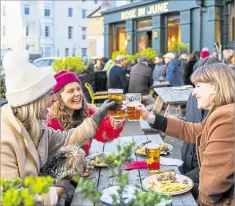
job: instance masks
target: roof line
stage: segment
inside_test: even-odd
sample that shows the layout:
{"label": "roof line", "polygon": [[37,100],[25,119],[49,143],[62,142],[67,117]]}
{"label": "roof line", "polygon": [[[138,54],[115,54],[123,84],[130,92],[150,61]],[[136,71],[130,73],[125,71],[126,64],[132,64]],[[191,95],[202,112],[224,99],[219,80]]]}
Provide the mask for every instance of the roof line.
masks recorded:
{"label": "roof line", "polygon": [[89,18],[100,9],[101,9],[101,6],[100,6],[92,12],[86,17]]}

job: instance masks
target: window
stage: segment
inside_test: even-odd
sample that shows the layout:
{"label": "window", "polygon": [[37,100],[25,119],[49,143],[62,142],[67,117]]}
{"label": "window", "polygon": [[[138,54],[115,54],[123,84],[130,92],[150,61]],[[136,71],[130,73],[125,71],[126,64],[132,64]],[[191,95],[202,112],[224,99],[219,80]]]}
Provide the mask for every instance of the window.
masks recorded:
{"label": "window", "polygon": [[69,56],[69,48],[65,48],[65,57],[68,56]]}
{"label": "window", "polygon": [[229,41],[235,41],[235,3],[233,2],[232,1],[229,5],[228,12],[230,14],[229,17],[229,25],[228,23],[229,29]]}
{"label": "window", "polygon": [[85,32],[86,32],[87,28],[88,27],[82,27],[82,31]]}
{"label": "window", "polygon": [[5,35],[5,26],[2,27],[2,33],[4,37]]}
{"label": "window", "polygon": [[[46,57],[50,57],[51,55],[51,47],[45,47],[44,57],[45,56]],[[52,60],[47,60],[47,66],[49,66],[49,65],[51,61]]]}
{"label": "window", "polygon": [[72,8],[68,8],[68,16],[71,17],[73,16],[73,9]]}
{"label": "window", "polygon": [[87,0],[82,0],[82,2],[85,2]]}
{"label": "window", "polygon": [[97,4],[98,2],[98,0],[94,0],[94,3]]}
{"label": "window", "polygon": [[82,18],[85,19],[86,17],[86,10],[82,9]]}
{"label": "window", "polygon": [[84,40],[86,40],[86,35],[84,33],[82,36],[83,41]]}
{"label": "window", "polygon": [[45,26],[45,37],[49,37],[50,35],[50,27],[49,26]]}
{"label": "window", "polygon": [[73,47],[72,50],[72,56],[74,57],[76,54],[76,47]]}
{"label": "window", "polygon": [[2,16],[4,17],[6,15],[5,6],[3,4],[2,9]]}
{"label": "window", "polygon": [[24,13],[25,15],[29,15],[30,13],[30,6],[29,5],[25,5],[24,8]]}
{"label": "window", "polygon": [[144,20],[139,20],[137,23],[137,29],[140,30],[152,29],[152,19],[146,19]]}
{"label": "window", "polygon": [[172,52],[173,47],[178,44],[181,43],[181,32],[180,19],[180,15],[172,15],[167,17],[167,49],[168,52]]}
{"label": "window", "polygon": [[29,25],[26,25],[26,36],[29,36]]}
{"label": "window", "polygon": [[68,28],[68,39],[72,39],[72,36],[73,28],[74,27],[70,26]]}
{"label": "window", "polygon": [[46,17],[50,17],[50,9],[44,9],[44,16]]}
{"label": "window", "polygon": [[87,48],[82,48],[82,56],[86,56],[87,54]]}

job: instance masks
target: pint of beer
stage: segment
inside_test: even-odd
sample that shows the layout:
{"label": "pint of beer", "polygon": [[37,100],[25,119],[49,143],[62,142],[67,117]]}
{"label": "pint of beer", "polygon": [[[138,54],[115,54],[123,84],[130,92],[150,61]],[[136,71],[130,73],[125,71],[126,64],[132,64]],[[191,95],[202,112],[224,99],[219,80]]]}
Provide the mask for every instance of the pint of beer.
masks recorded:
{"label": "pint of beer", "polygon": [[140,110],[136,110],[135,106],[136,107],[139,107],[141,105],[140,102],[134,101],[130,102],[127,104],[127,116],[129,121],[139,121],[140,117]]}
{"label": "pint of beer", "polygon": [[108,89],[108,98],[110,102],[113,101],[115,101],[116,104],[112,107],[109,110],[109,115],[113,117],[115,119],[120,121],[125,119],[126,107],[122,102],[123,102],[123,90],[121,89]]}
{"label": "pint of beer", "polygon": [[150,143],[146,145],[145,144],[145,149],[147,158],[146,161],[148,169],[148,172],[152,173],[157,172],[159,171],[160,167],[160,145],[154,143]]}

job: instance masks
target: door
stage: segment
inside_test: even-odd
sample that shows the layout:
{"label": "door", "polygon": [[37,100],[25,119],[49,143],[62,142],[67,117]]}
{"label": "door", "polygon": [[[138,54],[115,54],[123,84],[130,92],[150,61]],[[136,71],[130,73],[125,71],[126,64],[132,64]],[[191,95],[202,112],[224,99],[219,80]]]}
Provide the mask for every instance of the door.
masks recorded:
{"label": "door", "polygon": [[143,32],[138,32],[138,52],[142,52],[145,49],[149,47],[151,48],[152,46],[152,31],[145,31]]}

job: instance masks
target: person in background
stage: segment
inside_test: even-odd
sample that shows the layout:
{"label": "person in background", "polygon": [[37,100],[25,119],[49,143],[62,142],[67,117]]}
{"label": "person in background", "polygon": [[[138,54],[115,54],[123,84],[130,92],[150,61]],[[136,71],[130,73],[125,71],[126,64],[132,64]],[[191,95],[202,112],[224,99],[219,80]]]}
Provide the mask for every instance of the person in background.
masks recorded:
{"label": "person in background", "polygon": [[101,59],[98,58],[97,60],[96,58],[95,71],[101,71],[103,67],[102,68],[102,64]]}
{"label": "person in background", "polygon": [[153,73],[153,81],[160,81],[159,77],[160,78],[161,76],[161,79],[165,79],[166,75],[166,66],[163,59],[163,54],[159,53],[158,53],[155,58],[155,67]]}
{"label": "person in background", "polygon": [[181,86],[182,84],[182,75],[180,69],[181,64],[180,60],[176,59],[175,60],[175,55],[172,53],[168,53],[163,56],[166,64],[166,81],[169,81],[172,86]]}
{"label": "person in background", "polygon": [[200,55],[201,60],[203,58],[209,57],[210,55],[209,49],[206,47],[204,47],[201,52]]}
{"label": "person in background", "polygon": [[[82,124],[83,121],[88,117],[92,116],[97,110],[95,106],[87,103],[82,91],[82,87],[81,82],[78,77],[74,73],[63,70],[54,75],[57,83],[54,87],[54,92],[57,98],[57,101],[53,103],[50,112],[49,116],[46,122],[47,126],[52,128],[56,130],[64,131],[68,131],[69,129],[74,128]],[[95,139],[102,142],[107,142],[119,137],[124,125],[125,121],[117,122],[110,116],[106,116],[101,122],[94,135]],[[88,156],[89,152],[92,140],[89,140],[83,147],[83,148]]]}
{"label": "person in background", "polygon": [[224,62],[232,68],[235,69],[235,51],[230,49],[231,50],[226,50],[224,53]]}
{"label": "person in background", "polygon": [[183,77],[184,85],[193,85],[190,79],[190,77],[195,70],[196,68],[196,64],[197,62],[200,58],[200,52],[198,51],[194,51],[189,57],[189,59],[185,66],[185,69]]}
{"label": "person in background", "polygon": [[102,65],[101,70],[103,70],[105,66],[105,64],[110,60],[106,57],[102,57],[101,59],[101,63]]}
{"label": "person in background", "polygon": [[182,53],[179,58],[179,59],[181,62],[181,69],[180,69],[182,76],[184,74],[186,62],[189,60],[189,56],[187,52],[182,52]]}
{"label": "person in background", "polygon": [[212,54],[212,57],[214,57],[218,58],[218,50],[216,49],[215,48]]}
{"label": "person in background", "polygon": [[191,77],[191,79],[195,86],[193,93],[197,100],[197,105],[198,109],[203,109],[209,111],[207,116],[203,122],[197,123],[186,122],[183,120],[169,118],[156,114],[154,115],[143,108],[139,108],[143,119],[148,121],[152,128],[159,130],[165,133],[165,134],[196,145],[197,155],[200,172],[199,173],[199,193],[197,201],[199,205],[214,205],[235,205],[234,196],[234,159],[235,153],[234,146],[235,124],[234,126],[235,94],[235,71],[228,66],[222,63],[214,63],[216,64],[204,65],[196,70]]}
{"label": "person in background", "polygon": [[[28,61],[28,52],[24,50],[22,51],[11,51],[6,54],[3,59],[3,65],[6,76],[6,96],[9,103],[1,107],[1,164],[0,168],[1,172],[1,177],[10,180],[17,178],[23,179],[28,176],[32,176],[36,177],[40,175],[40,170],[50,157],[51,157],[63,146],[75,144],[81,146],[87,141],[94,137],[97,128],[101,121],[107,114],[109,108],[115,104],[115,102],[108,103],[106,102],[101,106],[100,110],[95,113],[90,117],[87,117],[81,125],[66,132],[57,131],[51,128],[46,127],[42,122],[47,118],[48,110],[56,99],[52,88],[56,85],[56,81],[52,73],[38,67],[32,64]],[[62,197],[70,190],[70,179],[66,178],[58,182],[54,187],[50,187],[49,193],[38,196],[43,205],[56,205],[58,198]],[[85,171],[87,168],[84,152],[80,152],[78,159],[85,161],[80,164]]]}
{"label": "person in background", "polygon": [[109,73],[109,82],[110,88],[112,88],[123,89],[124,93],[127,93],[128,89],[128,83],[126,78],[126,74],[124,70],[124,69],[126,65],[126,57],[122,55],[120,55],[116,57],[115,64],[111,69]]}
{"label": "person in background", "polygon": [[150,87],[151,87],[153,83],[152,74],[152,69],[148,67],[148,61],[146,57],[139,57],[137,61],[138,63],[132,67],[130,74],[130,80],[128,92],[131,93],[141,93],[142,98],[142,102],[146,107],[149,111],[150,110],[152,109],[155,102],[155,100],[149,92],[150,92]]}
{"label": "person in background", "polygon": [[[197,156],[196,151],[196,146],[195,144],[191,144],[187,142],[184,142],[182,147],[181,150],[181,157],[184,162],[182,166],[179,169],[181,173],[191,178],[194,182],[194,186],[192,190],[191,191],[195,199],[199,198],[198,197],[199,174],[199,169]],[[197,99],[191,93],[190,95],[186,105],[186,114],[185,121],[189,122],[198,123],[203,121],[206,117],[208,113],[208,111],[203,109],[198,109],[197,106]],[[220,62],[216,57],[206,57],[208,58],[200,59],[196,65],[196,69],[197,69],[203,66],[217,63],[221,63]],[[200,53],[198,51],[198,57]]]}

